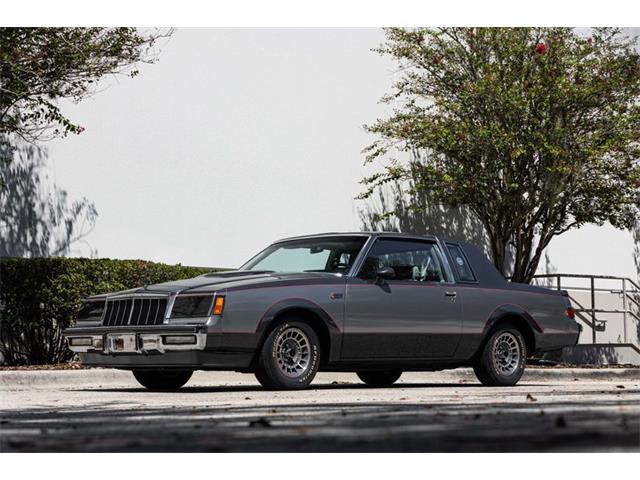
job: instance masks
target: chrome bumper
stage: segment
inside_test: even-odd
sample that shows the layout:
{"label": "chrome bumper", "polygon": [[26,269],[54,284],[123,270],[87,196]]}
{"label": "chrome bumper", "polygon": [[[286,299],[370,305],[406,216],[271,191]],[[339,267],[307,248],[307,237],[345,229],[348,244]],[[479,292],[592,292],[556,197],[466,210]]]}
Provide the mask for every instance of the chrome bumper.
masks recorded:
{"label": "chrome bumper", "polygon": [[129,354],[162,353],[169,351],[191,351],[204,350],[206,345],[207,333],[196,327],[180,328],[165,326],[161,329],[156,328],[118,329],[106,329],[102,327],[74,327],[67,329],[63,332],[70,350],[77,353],[98,353],[111,354],[124,353]]}

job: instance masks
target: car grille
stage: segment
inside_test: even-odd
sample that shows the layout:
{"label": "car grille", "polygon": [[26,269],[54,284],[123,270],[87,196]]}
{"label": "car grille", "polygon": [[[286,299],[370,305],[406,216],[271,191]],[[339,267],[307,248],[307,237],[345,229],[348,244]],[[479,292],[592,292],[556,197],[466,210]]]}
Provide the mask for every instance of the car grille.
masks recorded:
{"label": "car grille", "polygon": [[107,301],[106,310],[104,316],[103,325],[108,326],[139,325],[158,325],[163,323],[167,305],[167,298],[145,298],[137,297],[135,298],[115,299]]}

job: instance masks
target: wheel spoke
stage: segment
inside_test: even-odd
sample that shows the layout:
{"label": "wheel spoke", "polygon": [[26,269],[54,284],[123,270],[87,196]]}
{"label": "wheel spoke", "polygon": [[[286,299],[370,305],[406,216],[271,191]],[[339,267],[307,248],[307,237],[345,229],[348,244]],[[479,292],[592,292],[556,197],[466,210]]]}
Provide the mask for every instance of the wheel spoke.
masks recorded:
{"label": "wheel spoke", "polygon": [[493,351],[493,362],[496,369],[500,374],[505,376],[512,375],[517,369],[520,360],[521,350],[517,339],[511,332],[502,332],[494,342]]}
{"label": "wheel spoke", "polygon": [[276,363],[284,374],[292,378],[296,378],[303,374],[309,366],[310,348],[310,342],[306,334],[300,328],[290,327],[280,334],[275,342],[276,346]]}

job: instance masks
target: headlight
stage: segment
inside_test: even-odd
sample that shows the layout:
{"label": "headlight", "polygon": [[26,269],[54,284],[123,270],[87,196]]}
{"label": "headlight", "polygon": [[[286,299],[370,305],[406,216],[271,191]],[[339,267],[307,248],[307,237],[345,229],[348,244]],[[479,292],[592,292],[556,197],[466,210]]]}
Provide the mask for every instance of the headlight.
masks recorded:
{"label": "headlight", "polygon": [[184,295],[178,295],[175,299],[170,318],[208,317],[213,301],[213,295],[211,294],[206,295],[196,294],[186,294]]}
{"label": "headlight", "polygon": [[104,298],[99,300],[87,300],[83,302],[77,315],[77,321],[99,321],[102,317],[103,312],[105,307],[105,302]]}

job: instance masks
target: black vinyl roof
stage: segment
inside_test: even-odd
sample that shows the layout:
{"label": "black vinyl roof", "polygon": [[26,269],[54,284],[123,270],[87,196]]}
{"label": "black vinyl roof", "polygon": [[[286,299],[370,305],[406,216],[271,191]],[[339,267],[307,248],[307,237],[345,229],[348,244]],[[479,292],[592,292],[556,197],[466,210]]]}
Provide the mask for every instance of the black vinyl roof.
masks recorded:
{"label": "black vinyl roof", "polygon": [[328,237],[352,237],[357,236],[361,237],[410,239],[423,240],[439,240],[444,243],[454,243],[461,246],[471,266],[479,285],[489,287],[504,287],[507,281],[497,270],[481,249],[474,245],[464,241],[440,238],[433,235],[399,232],[362,231],[360,232],[331,232],[285,238],[277,241],[275,243],[298,240]]}

